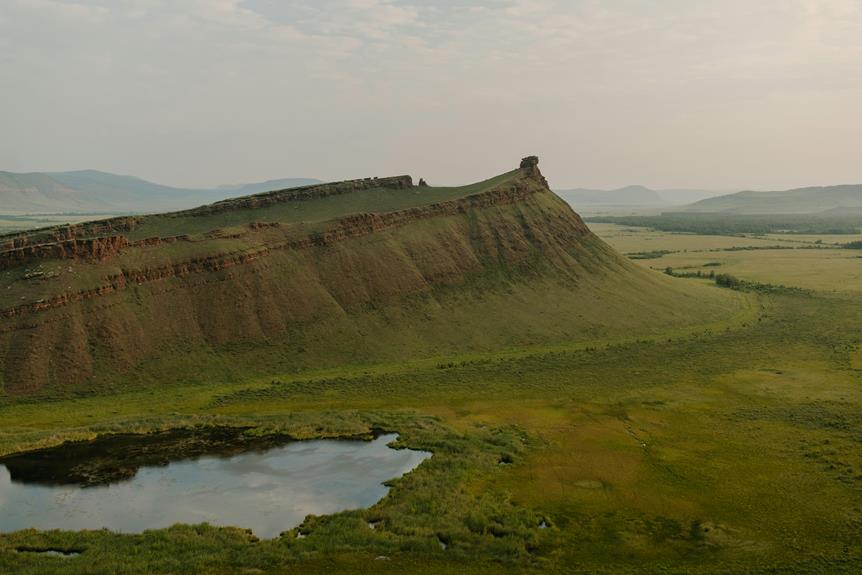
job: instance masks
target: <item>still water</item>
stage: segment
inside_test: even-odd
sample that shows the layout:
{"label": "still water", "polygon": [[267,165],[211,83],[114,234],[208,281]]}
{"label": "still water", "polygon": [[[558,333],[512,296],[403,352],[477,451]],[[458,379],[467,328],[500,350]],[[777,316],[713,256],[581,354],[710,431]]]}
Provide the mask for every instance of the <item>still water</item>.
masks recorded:
{"label": "still water", "polygon": [[[116,480],[93,483],[51,468],[51,456],[45,454],[20,461],[0,463],[0,531],[6,532],[29,528],[74,530],[107,528],[118,532],[135,533],[148,529],[165,528],[177,523],[193,524],[206,522],[214,525],[250,528],[259,538],[272,538],[300,524],[308,514],[323,515],[345,510],[370,507],[386,495],[388,489],[382,482],[404,475],[432,455],[427,452],[387,447],[397,436],[391,433],[369,441],[323,440],[295,442],[250,451],[196,455],[195,459],[150,462],[138,466],[133,464],[135,449],[125,446],[111,456],[122,460],[113,464],[121,466],[124,452],[129,458]],[[76,453],[75,468],[79,475],[94,467]]]}

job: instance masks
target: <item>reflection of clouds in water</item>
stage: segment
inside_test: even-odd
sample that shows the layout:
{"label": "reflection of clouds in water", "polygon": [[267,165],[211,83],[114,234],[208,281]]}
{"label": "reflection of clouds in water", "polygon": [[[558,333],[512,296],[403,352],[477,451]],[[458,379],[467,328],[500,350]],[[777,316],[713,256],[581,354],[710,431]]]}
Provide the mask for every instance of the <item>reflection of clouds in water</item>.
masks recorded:
{"label": "reflection of clouds in water", "polygon": [[6,500],[12,484],[11,475],[8,470],[4,465],[0,465],[0,512]]}
{"label": "reflection of clouds in water", "polygon": [[431,454],[387,448],[396,436],[388,434],[371,442],[351,441],[320,441],[298,442],[264,452],[240,454],[229,458],[201,458],[195,461],[174,462],[165,467],[144,468],[129,482],[94,488],[57,488],[12,484],[7,470],[0,465],[0,532],[29,527],[75,529],[107,527],[116,531],[139,532],[145,529],[167,527],[173,524],[209,522],[215,525],[234,525],[251,528],[259,537],[272,537],[299,524],[309,514],[321,515],[373,505],[389,491],[381,482],[404,475]]}

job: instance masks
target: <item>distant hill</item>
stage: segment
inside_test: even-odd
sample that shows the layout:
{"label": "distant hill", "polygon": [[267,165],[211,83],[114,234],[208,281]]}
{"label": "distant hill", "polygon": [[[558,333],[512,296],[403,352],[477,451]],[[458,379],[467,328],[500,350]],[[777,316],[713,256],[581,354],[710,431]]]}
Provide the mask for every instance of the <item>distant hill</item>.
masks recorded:
{"label": "distant hill", "polygon": [[726,195],[730,193],[735,193],[736,190],[697,189],[679,188],[674,188],[672,189],[661,189],[656,192],[668,203],[679,206],[690,204],[708,198]]}
{"label": "distant hill", "polygon": [[304,178],[284,178],[249,184],[231,185],[220,186],[212,191],[229,193],[230,197],[249,195],[270,191],[286,189],[322,183],[321,180]]}
{"label": "distant hill", "polygon": [[557,194],[575,207],[579,205],[596,206],[662,206],[668,203],[654,190],[638,185],[633,185],[613,190],[605,190],[581,188],[566,190],[556,190]]}
{"label": "distant hill", "polygon": [[761,215],[776,214],[838,214],[842,212],[859,212],[862,208],[862,185],[837,185],[839,186],[801,188],[784,191],[770,191],[766,192],[746,191],[702,200],[686,207],[686,211],[737,214]]}
{"label": "distant hill", "polygon": [[20,173],[0,172],[0,214],[59,213],[145,213],[185,209],[235,196],[312,184],[321,182],[313,179],[284,179],[258,183],[219,187],[210,189],[190,189],[160,185],[136,177],[119,175],[93,170],[80,171]]}
{"label": "distant hill", "polygon": [[661,189],[657,190],[639,185],[633,185],[611,190],[580,188],[555,191],[575,208],[594,207],[652,207],[657,208],[675,205],[683,205],[710,197],[721,195],[723,191],[696,189]]}
{"label": "distant hill", "polygon": [[0,172],[0,209],[6,213],[15,214],[46,211],[56,211],[58,207],[63,206],[63,211],[78,211],[84,208],[84,203],[76,197],[76,191],[72,189],[46,174],[40,173],[19,174],[7,172]]}

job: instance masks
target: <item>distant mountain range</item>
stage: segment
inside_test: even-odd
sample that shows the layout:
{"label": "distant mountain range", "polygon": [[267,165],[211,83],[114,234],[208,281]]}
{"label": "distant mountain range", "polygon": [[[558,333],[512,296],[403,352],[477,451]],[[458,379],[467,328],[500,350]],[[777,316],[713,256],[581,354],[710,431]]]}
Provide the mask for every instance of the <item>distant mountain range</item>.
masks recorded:
{"label": "distant mountain range", "polygon": [[676,205],[678,206],[726,193],[722,191],[695,189],[666,189],[654,190],[638,184],[611,190],[580,188],[561,190],[555,192],[577,209],[585,207],[664,207]]}
{"label": "distant mountain range", "polygon": [[202,189],[179,188],[157,184],[136,177],[119,175],[93,170],[82,171],[17,173],[0,171],[0,214],[67,213],[101,214],[108,213],[146,213],[186,209],[232,197],[319,183],[317,179],[297,178],[280,179],[263,182]]}
{"label": "distant mountain range", "polygon": [[762,215],[769,214],[810,214],[839,215],[858,214],[862,213],[862,185],[840,185],[824,187],[810,187],[781,191],[758,192],[754,191],[745,191],[733,194],[705,199],[686,207],[684,211],[718,213]]}
{"label": "distant mountain range", "polygon": [[[184,188],[161,185],[135,177],[92,170],[81,171],[16,173],[0,171],[0,214],[11,215],[36,214],[100,214],[151,213],[185,209],[234,197],[319,183],[320,179],[288,178],[210,188]],[[862,185],[846,185],[801,188],[784,191],[745,191],[723,195],[721,191],[697,189],[652,189],[638,184],[610,190],[581,188],[559,190],[555,192],[576,209],[598,212],[603,208],[660,209],[676,207],[685,212],[763,215],[768,214],[812,214],[837,215],[862,214]]]}
{"label": "distant mountain range", "polygon": [[601,208],[661,209],[676,206],[680,212],[715,213],[746,215],[821,214],[825,216],[850,215],[862,215],[862,185],[844,185],[800,188],[783,191],[744,191],[726,194],[719,191],[690,189],[670,189],[656,190],[637,185],[610,190],[580,188],[556,191],[559,195],[576,209],[599,213]]}

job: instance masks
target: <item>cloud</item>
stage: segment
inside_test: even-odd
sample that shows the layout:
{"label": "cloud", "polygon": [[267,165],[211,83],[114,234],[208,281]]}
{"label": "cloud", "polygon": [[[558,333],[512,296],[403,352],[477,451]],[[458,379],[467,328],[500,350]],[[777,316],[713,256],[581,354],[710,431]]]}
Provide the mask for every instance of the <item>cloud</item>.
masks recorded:
{"label": "cloud", "polygon": [[[0,86],[6,102],[0,118],[11,137],[0,142],[0,167],[27,169],[104,167],[177,183],[204,184],[291,175],[335,178],[420,168],[449,181],[469,180],[506,167],[500,159],[532,151],[545,152],[547,169],[564,184],[610,185],[649,180],[658,185],[756,186],[759,174],[726,169],[753,153],[764,154],[763,170],[782,170],[781,182],[842,180],[858,173],[841,154],[817,168],[789,173],[787,160],[765,147],[775,135],[810,129],[812,121],[821,137],[862,124],[857,104],[862,88],[862,8],[856,0],[723,0],[647,0],[635,3],[618,0],[483,0],[468,3],[449,0],[8,0],[0,15]],[[746,141],[737,141],[729,126],[746,126]],[[724,158],[719,169],[693,153]],[[827,110],[803,108],[805,100],[829,105]],[[469,166],[456,159],[470,155]]]}
{"label": "cloud", "polygon": [[58,0],[12,0],[10,9],[23,13],[40,14],[48,18],[76,21],[99,21],[104,19],[108,13],[107,7],[94,3],[83,3]]}

